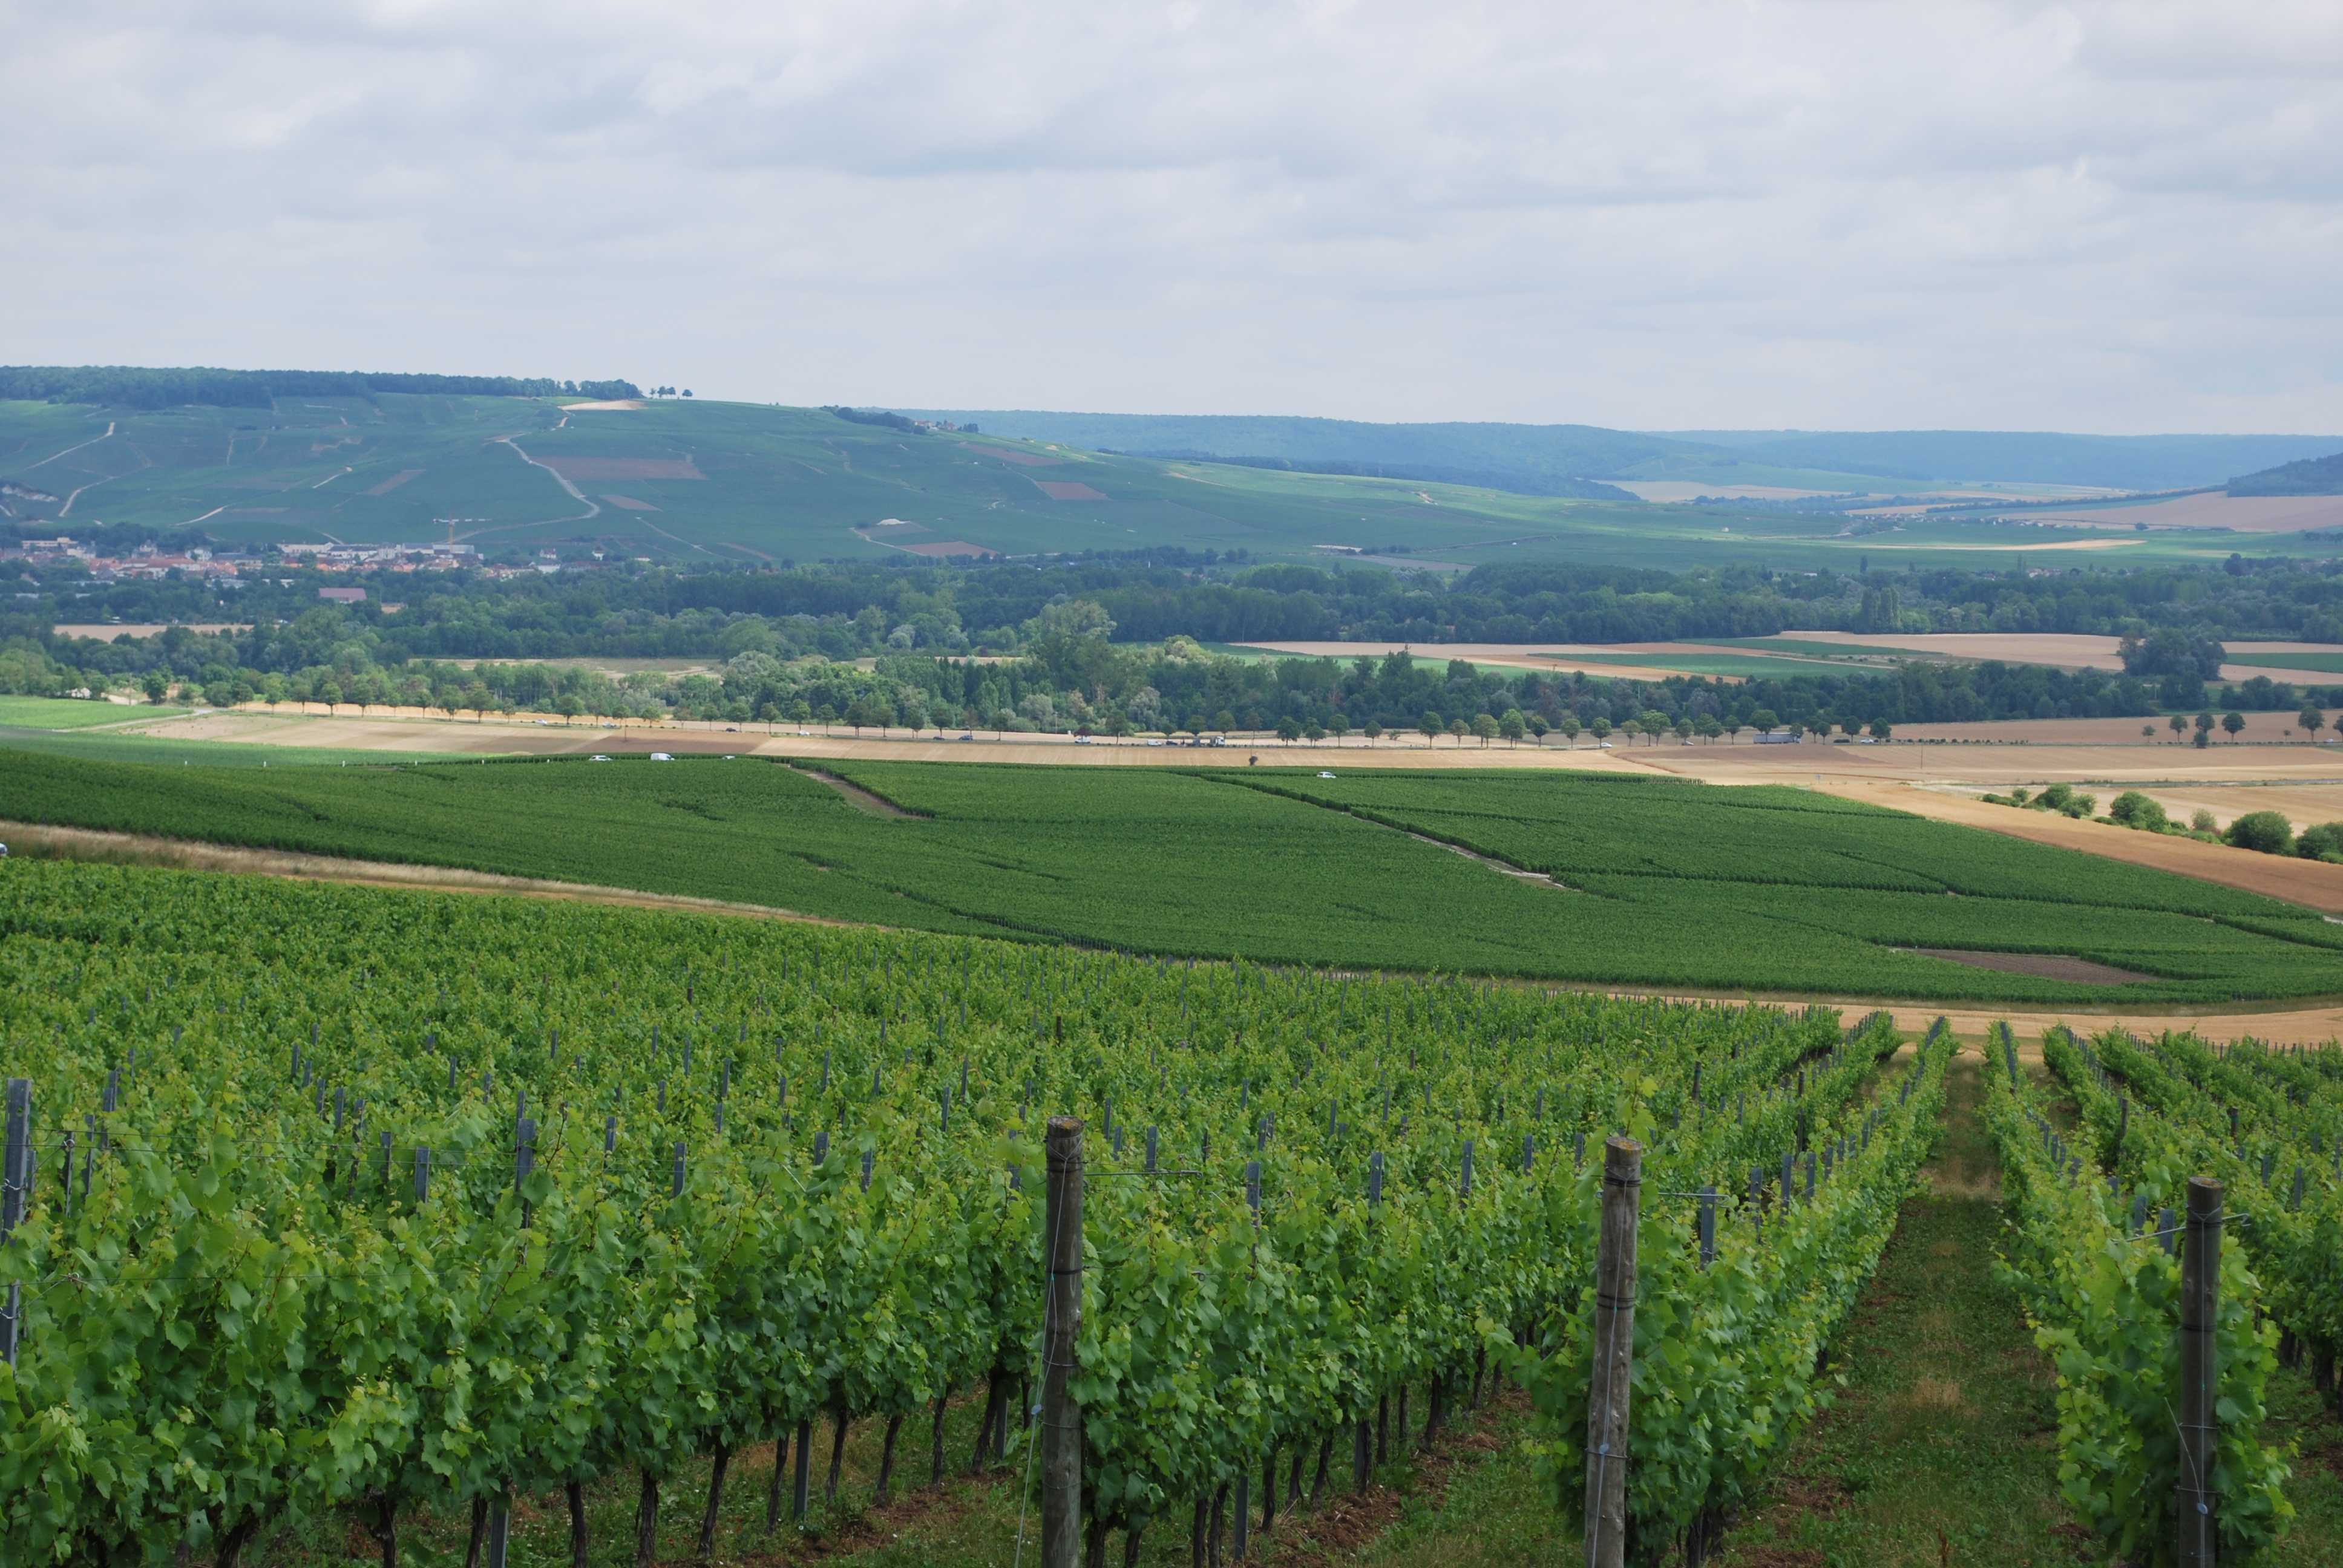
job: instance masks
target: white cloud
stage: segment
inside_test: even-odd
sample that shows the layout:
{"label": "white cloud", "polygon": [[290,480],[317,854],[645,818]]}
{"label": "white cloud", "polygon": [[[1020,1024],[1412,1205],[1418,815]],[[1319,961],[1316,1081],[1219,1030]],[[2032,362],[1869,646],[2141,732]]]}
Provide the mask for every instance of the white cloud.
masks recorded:
{"label": "white cloud", "polygon": [[2343,429],[2336,276],[2343,260],[2343,10],[2318,4],[1656,4],[1630,7],[1259,1],[1156,7],[870,0],[760,6],[609,0],[321,6],[285,0],[69,8],[0,0],[12,156],[0,167],[12,360],[259,364],[626,376],[775,400],[1566,420],[1634,426]]}

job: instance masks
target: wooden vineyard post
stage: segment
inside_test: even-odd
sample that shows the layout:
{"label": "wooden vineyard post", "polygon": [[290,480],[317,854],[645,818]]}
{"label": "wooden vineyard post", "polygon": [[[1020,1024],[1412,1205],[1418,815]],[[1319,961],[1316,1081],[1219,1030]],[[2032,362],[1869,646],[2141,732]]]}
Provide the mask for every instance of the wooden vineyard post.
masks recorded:
{"label": "wooden vineyard post", "polygon": [[[25,1201],[34,1176],[34,1161],[30,1137],[30,1084],[28,1079],[9,1079],[5,1087],[5,1156],[0,1158],[0,1245],[5,1245],[11,1231],[23,1221]],[[12,1282],[7,1291],[4,1317],[0,1317],[0,1360],[12,1366],[16,1362],[23,1312],[21,1287]]]}
{"label": "wooden vineyard post", "polygon": [[1588,1410],[1584,1543],[1586,1568],[1624,1568],[1626,1531],[1626,1475],[1642,1149],[1634,1140],[1618,1136],[1605,1143],[1594,1332],[1594,1357]]}
{"label": "wooden vineyard post", "polygon": [[2216,1495],[2210,1481],[2216,1452],[2217,1372],[2216,1336],[2223,1192],[2222,1184],[2206,1177],[2190,1178],[2187,1188],[2185,1250],[2183,1253],[2180,1335],[2181,1375],[2179,1424],[2180,1455],[2177,1509],[2177,1562],[2183,1568],[2211,1568],[2216,1562]]}
{"label": "wooden vineyard post", "polygon": [[1045,1216],[1049,1266],[1044,1340],[1041,1568],[1079,1568],[1082,1553],[1082,1439],[1081,1413],[1071,1394],[1081,1303],[1083,1176],[1081,1121],[1057,1116],[1048,1123]]}

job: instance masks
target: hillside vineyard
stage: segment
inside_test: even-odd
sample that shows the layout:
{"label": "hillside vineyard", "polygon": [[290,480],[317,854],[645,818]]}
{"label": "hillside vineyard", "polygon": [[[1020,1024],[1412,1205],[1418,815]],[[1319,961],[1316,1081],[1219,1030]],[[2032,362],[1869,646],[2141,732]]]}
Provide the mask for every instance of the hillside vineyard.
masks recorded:
{"label": "hillside vineyard", "polygon": [[1079,1379],[1092,1528],[1181,1522],[1268,1460],[1348,1467],[1384,1402],[1414,1384],[1433,1419],[1519,1344],[1562,1370],[1589,1309],[1600,1141],[1626,1131],[1647,1144],[1649,1254],[1694,1258],[1700,1189],[1719,1189],[1709,1270],[1646,1265],[1681,1312],[1655,1332],[1700,1342],[1706,1371],[1680,1388],[1682,1457],[1637,1472],[1635,1514],[1664,1533],[1739,1496],[1770,1441],[1812,1406],[1815,1353],[1869,1271],[1933,1136],[1946,1044],[1883,1071],[1897,1038],[1884,1018],[1556,997],[1459,981],[1371,980],[916,937],[17,860],[0,878],[6,1075],[27,1081],[27,1207],[0,1261],[21,1317],[0,1442],[0,1545],[9,1562],[167,1561],[183,1547],[226,1555],[258,1528],[359,1503],[380,1529],[403,1507],[557,1493],[639,1465],[646,1493],[687,1459],[866,1417],[896,1426],[983,1384],[995,1442],[1035,1367],[1043,1284],[1038,1128],[1051,1113],[1084,1119],[1091,1171]]}

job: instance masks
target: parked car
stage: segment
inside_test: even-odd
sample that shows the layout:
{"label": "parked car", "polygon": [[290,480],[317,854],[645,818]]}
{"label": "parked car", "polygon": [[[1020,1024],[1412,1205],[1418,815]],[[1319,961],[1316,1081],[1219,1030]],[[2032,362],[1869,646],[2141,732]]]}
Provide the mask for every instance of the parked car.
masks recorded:
{"label": "parked car", "polygon": [[655,751],[649,754],[649,760],[655,762],[670,762],[675,759],[672,755],[665,752]]}
{"label": "parked car", "polygon": [[1337,777],[1333,772],[1326,770],[1320,770],[1315,777],[1321,779],[1333,779]]}
{"label": "parked car", "polygon": [[964,732],[957,738],[960,741],[971,741],[974,739],[973,733]]}
{"label": "parked car", "polygon": [[608,755],[596,754],[589,758],[589,761],[599,763],[611,761],[612,759]]}

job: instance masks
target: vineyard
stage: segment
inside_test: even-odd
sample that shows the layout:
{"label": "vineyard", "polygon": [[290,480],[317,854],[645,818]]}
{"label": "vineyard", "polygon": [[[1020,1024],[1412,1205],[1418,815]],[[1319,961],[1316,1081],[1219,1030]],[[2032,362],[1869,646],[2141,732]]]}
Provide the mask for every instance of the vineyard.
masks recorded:
{"label": "vineyard", "polygon": [[12,819],[701,896],[901,929],[1284,965],[1512,976],[1623,986],[1801,995],[2133,1005],[2343,994],[2343,931],[2303,908],[2187,879],[1802,791],[1599,775],[1393,775],[1327,780],[1295,772],[826,763],[902,813],[878,814],[809,772],[760,759],[246,768],[155,767],[0,750],[0,794]]}
{"label": "vineyard", "polygon": [[[496,1563],[516,1508],[568,1521],[559,1563],[653,1563],[663,1515],[701,1519],[697,1554],[714,1551],[733,1455],[772,1444],[759,1540],[787,1540],[830,1516],[849,1430],[881,1433],[878,1495],[944,1474],[946,1414],[975,1403],[979,1453],[1014,1462],[1040,1426],[1047,1266],[1042,1123],[1078,1116],[1085,1146],[1078,1323],[1066,1389],[1079,1411],[1081,1523],[1091,1562],[1220,1562],[1277,1516],[1352,1489],[1503,1385],[1523,1388],[1556,1537],[1611,1535],[1625,1562],[1703,1561],[1833,1389],[1826,1352],[1864,1293],[1938,1135],[1954,1041],[1941,1025],[1914,1047],[1881,1015],[1617,1000],[1486,985],[1132,958],[1011,943],[20,860],[0,867],[1,1068],[24,1085],[1,1264],[15,1367],[0,1372],[0,1561],[78,1564],[270,1562],[270,1542],[335,1518],[389,1565],[415,1519],[462,1517]],[[2101,1070],[2131,1074],[2108,1152],[2135,1208],[2217,1160],[2258,1220],[2222,1272],[2221,1528],[2251,1545],[2284,1531],[2286,1462],[2257,1432],[2279,1324],[2331,1366],[2333,1289],[2310,1261],[2334,1223],[2335,1185],[2291,1159],[2334,1149],[2343,1079],[2331,1058],[2219,1056],[2178,1040],[2137,1060],[2059,1039],[2052,1058],[2085,1105]],[[2038,1091],[1999,1075],[1991,1113],[2013,1161],[2020,1295],[2058,1349],[2134,1368],[2171,1296],[2166,1251],[2134,1241],[2036,1128]],[[2078,1515],[2107,1541],[2166,1529],[2170,1455],[2104,1385],[2063,1396],[2065,1485]],[[1630,1343],[1634,1396],[1615,1512],[1582,1507],[1589,1423],[1618,1340],[1604,1291],[1606,1140],[1641,1150]],[[2250,1157],[2233,1150],[2158,1100],[2188,1070],[2226,1087]],[[2141,1259],[2116,1347],[2095,1343],[2110,1308],[2068,1265],[2114,1248]],[[618,1484],[635,1497],[631,1541],[589,1531],[586,1499]],[[1040,1497],[1028,1464],[1005,1483]]]}

